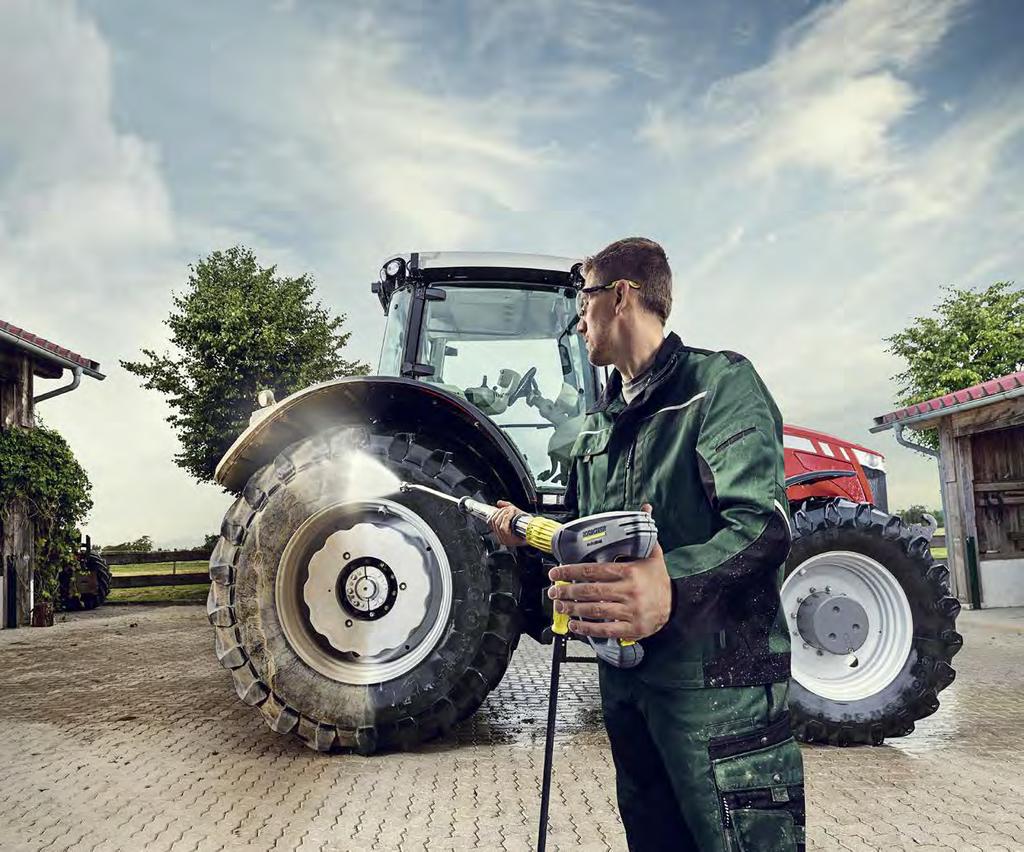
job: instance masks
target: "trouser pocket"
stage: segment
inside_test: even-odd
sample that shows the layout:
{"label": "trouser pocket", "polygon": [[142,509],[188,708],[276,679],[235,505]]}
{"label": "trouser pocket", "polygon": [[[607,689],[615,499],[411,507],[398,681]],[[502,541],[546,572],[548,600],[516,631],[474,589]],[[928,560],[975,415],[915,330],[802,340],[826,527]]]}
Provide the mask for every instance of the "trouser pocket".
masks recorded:
{"label": "trouser pocket", "polygon": [[738,852],[791,852],[804,850],[805,812],[802,758],[790,731],[788,714],[784,714],[779,720],[759,730],[711,739],[708,748],[720,806],[720,818],[732,848]]}

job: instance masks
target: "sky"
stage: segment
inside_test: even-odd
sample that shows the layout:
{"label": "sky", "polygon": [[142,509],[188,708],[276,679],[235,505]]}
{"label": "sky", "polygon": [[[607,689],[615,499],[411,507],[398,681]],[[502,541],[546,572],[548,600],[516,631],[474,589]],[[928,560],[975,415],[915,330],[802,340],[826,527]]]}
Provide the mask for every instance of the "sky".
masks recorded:
{"label": "sky", "polygon": [[1015,1],[889,0],[628,3],[623,0],[350,3],[307,0],[135,3],[124,0],[0,0],[0,317],[99,361],[108,378],[39,405],[40,419],[63,432],[91,478],[95,505],[85,529],[101,544],[149,534],[158,546],[192,546],[217,527],[230,498],[217,486],[196,483],[171,462],[177,447],[163,400],[118,366],[145,347],[167,350],[165,318],[193,263],[212,251],[243,243],[285,274],[311,273],[324,304],[348,316],[349,355],[376,364],[385,317],[368,288],[388,254],[440,250],[517,251],[582,257],[623,236],[644,234],[664,244],[675,276],[675,303],[669,326],[693,346],[744,352],[764,377],[787,420],[877,448],[888,458],[890,506],[939,505],[935,463],[898,446],[890,434],[869,435],[872,417],[895,408],[897,360],[885,352],[884,338],[930,310],[947,284],[973,288],[1020,277],[1024,227],[1024,17]]}

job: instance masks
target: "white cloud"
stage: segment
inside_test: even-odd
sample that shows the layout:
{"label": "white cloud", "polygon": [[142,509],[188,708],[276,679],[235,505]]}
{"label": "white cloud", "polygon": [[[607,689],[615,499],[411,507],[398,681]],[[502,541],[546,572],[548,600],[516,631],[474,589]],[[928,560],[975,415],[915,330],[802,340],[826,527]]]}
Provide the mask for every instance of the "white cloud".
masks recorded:
{"label": "white cloud", "polygon": [[[156,318],[166,312],[168,285],[180,275],[181,265],[176,255],[177,227],[155,148],[137,136],[119,130],[112,119],[112,71],[110,48],[96,27],[70,2],[48,3],[11,0],[0,9],[0,78],[8,84],[0,89],[0,161],[10,165],[0,176],[0,289],[3,318],[100,361],[109,378],[99,383],[86,377],[77,391],[41,404],[36,411],[43,421],[63,433],[92,479],[95,506],[86,529],[98,543],[149,533],[160,543],[197,543],[200,531],[214,529],[225,499],[213,488],[199,489],[168,462],[177,444],[164,421],[165,406],[117,367],[117,358],[133,357],[140,346],[158,344],[164,336]],[[35,393],[59,384],[39,382]]]}
{"label": "white cloud", "polygon": [[710,87],[702,104],[681,106],[670,112],[666,107],[653,107],[640,136],[664,150],[672,146],[672,129],[680,130],[677,145],[713,147],[744,145],[749,173],[757,177],[769,177],[788,166],[819,171],[842,180],[880,176],[889,172],[894,151],[891,130],[919,102],[920,95],[901,73],[911,69],[935,48],[952,24],[959,3],[954,0],[922,0],[896,5],[880,0],[853,0],[823,5],[784,34],[770,60],[752,69],[720,80]]}

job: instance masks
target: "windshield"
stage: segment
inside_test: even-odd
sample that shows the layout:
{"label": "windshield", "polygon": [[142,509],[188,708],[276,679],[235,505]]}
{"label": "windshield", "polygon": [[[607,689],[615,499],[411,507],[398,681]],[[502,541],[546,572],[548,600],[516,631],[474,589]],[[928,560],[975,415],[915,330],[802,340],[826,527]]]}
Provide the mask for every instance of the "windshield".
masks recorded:
{"label": "windshield", "polygon": [[426,302],[423,329],[417,361],[433,366],[434,374],[424,379],[469,400],[492,418],[505,431],[523,455],[539,488],[561,489],[566,483],[569,469],[568,451],[581,427],[587,407],[594,402],[596,394],[583,340],[576,332],[575,299],[562,290],[460,286],[446,288],[446,299]]}

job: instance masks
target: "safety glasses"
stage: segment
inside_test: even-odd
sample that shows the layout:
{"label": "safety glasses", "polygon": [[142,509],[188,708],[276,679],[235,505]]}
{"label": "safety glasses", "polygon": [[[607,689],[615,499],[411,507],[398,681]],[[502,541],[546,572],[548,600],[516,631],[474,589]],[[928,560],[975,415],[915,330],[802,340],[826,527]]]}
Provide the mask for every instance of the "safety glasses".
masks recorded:
{"label": "safety glasses", "polygon": [[634,289],[640,289],[640,285],[633,281],[626,279],[618,279],[607,284],[581,288],[577,293],[576,298],[576,307],[578,316],[581,318],[585,317],[591,294],[614,288],[615,285],[621,281],[627,284]]}

